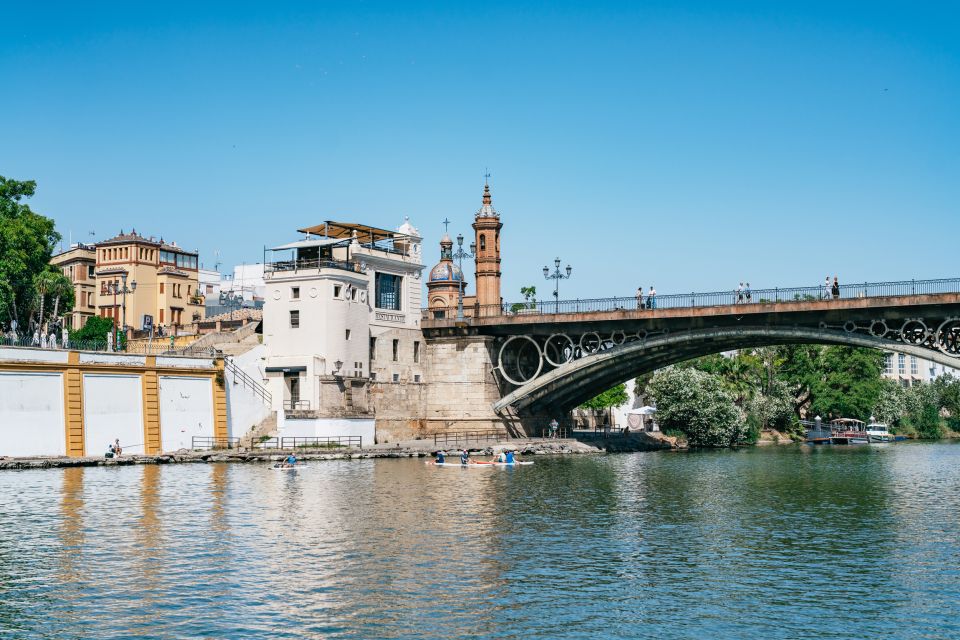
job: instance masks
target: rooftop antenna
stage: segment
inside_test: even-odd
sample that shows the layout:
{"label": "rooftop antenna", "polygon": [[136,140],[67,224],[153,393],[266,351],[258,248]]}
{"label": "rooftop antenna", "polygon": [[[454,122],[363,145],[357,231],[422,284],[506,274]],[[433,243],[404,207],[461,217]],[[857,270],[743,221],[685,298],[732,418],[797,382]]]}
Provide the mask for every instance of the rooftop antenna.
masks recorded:
{"label": "rooftop antenna", "polygon": [[222,264],[220,260],[221,253],[219,249],[216,249],[214,253],[215,253],[215,262],[214,266],[216,271],[219,272],[220,265]]}

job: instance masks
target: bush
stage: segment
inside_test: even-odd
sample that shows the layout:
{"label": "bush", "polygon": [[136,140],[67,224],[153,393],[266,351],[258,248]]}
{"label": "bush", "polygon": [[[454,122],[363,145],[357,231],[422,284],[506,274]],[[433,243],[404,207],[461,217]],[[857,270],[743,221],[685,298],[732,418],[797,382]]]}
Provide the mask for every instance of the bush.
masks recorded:
{"label": "bush", "polygon": [[657,403],[659,423],[665,431],[674,430],[682,432],[691,446],[724,447],[742,443],[747,435],[742,416],[732,397],[724,388],[722,380],[718,377],[695,369],[672,367],[656,373],[647,390]]}

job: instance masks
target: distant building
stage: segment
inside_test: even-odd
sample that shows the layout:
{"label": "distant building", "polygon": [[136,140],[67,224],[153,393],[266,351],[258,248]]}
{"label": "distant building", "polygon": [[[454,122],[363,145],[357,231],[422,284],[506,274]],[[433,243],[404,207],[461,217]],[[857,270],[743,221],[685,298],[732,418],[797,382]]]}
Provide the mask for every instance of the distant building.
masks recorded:
{"label": "distant building", "polygon": [[96,314],[96,255],[94,246],[82,244],[73,244],[70,249],[52,257],[50,263],[60,268],[65,276],[73,283],[75,298],[73,310],[63,316],[64,327],[71,331],[81,328],[86,322],[88,318]]}
{"label": "distant building", "polygon": [[[112,318],[117,326],[122,326],[125,316],[127,326],[140,330],[149,321],[155,325],[172,326],[186,324],[204,318],[204,296],[199,285],[198,252],[185,250],[174,243],[143,236],[133,231],[127,235],[123,233],[95,245],[96,263],[96,305],[99,316]],[[121,292],[125,283],[128,290],[126,296]]]}
{"label": "distant building", "polygon": [[960,377],[960,370],[942,365],[919,357],[898,352],[886,351],[884,357],[883,377],[896,381],[904,387],[908,387],[921,382],[928,383],[945,374],[950,374],[956,377]]}
{"label": "distant building", "polygon": [[[373,420],[370,395],[370,383],[399,384],[421,384],[423,375],[423,338],[419,327],[421,308],[421,236],[407,220],[395,232],[362,224],[330,222],[300,230],[307,237],[269,250],[271,258],[263,267],[267,297],[263,312],[263,332],[267,353],[266,374],[279,418],[278,425],[282,435],[322,436],[328,427],[338,436],[353,430],[373,438]],[[282,419],[286,412],[297,412],[294,419]],[[355,421],[345,427],[344,420]]]}

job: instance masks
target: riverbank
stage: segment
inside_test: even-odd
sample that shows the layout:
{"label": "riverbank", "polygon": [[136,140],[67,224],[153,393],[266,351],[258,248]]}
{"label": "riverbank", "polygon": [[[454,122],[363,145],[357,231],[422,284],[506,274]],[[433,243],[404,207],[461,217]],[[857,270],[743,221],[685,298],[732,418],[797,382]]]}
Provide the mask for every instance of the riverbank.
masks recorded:
{"label": "riverbank", "polygon": [[495,452],[508,449],[518,451],[521,456],[591,454],[675,449],[675,440],[660,434],[639,433],[624,436],[588,441],[572,439],[507,439],[495,442],[476,443],[460,445],[449,443],[439,445],[430,440],[414,440],[397,443],[377,444],[362,448],[343,448],[325,451],[283,450],[282,449],[181,451],[154,455],[125,455],[119,458],[105,458],[101,456],[73,457],[0,457],[0,470],[12,470],[56,468],[230,462],[235,463],[260,463],[280,461],[292,452],[301,460],[310,461],[361,459],[429,457],[442,448],[453,452],[466,447],[474,457],[491,456]]}

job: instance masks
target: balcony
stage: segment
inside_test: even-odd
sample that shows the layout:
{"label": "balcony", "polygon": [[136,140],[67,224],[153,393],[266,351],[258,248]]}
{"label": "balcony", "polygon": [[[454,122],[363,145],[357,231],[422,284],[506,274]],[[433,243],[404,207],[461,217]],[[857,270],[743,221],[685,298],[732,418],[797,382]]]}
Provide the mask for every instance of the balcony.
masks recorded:
{"label": "balcony", "polygon": [[265,274],[278,273],[290,273],[302,271],[318,271],[322,269],[336,269],[353,272],[359,272],[359,266],[351,262],[328,259],[299,259],[264,263],[264,268]]}

